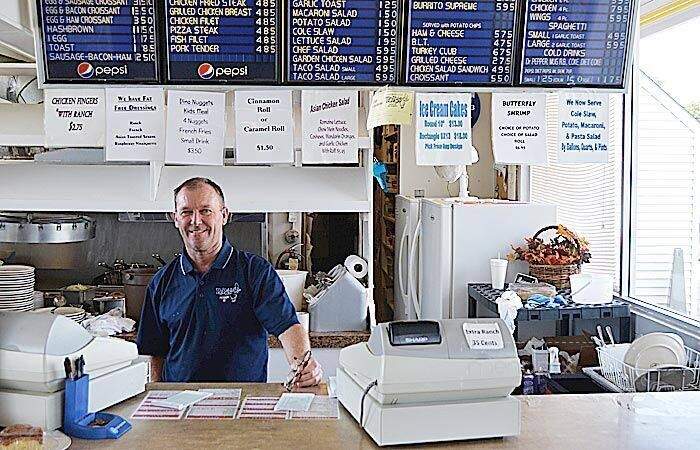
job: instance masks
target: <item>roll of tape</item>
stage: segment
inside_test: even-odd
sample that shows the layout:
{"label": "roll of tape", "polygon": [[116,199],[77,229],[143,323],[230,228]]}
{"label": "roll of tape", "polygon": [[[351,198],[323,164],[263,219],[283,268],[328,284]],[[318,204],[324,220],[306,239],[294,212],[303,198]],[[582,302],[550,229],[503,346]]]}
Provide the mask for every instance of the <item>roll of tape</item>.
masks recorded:
{"label": "roll of tape", "polygon": [[351,275],[352,274],[355,278],[361,278],[367,275],[368,271],[368,265],[366,261],[362,258],[356,255],[349,255],[344,262],[344,265]]}

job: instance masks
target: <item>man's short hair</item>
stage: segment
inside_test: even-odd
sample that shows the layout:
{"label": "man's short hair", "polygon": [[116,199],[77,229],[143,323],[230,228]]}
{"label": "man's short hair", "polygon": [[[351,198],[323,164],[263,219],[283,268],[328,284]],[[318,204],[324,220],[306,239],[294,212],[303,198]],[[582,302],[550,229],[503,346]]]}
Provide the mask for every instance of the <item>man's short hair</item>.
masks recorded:
{"label": "man's short hair", "polygon": [[174,189],[174,194],[175,208],[177,208],[177,196],[181,190],[186,188],[188,189],[195,188],[202,185],[208,185],[213,188],[220,198],[222,205],[225,205],[225,201],[223,191],[219,185],[210,179],[202,177],[194,177],[185,181]]}

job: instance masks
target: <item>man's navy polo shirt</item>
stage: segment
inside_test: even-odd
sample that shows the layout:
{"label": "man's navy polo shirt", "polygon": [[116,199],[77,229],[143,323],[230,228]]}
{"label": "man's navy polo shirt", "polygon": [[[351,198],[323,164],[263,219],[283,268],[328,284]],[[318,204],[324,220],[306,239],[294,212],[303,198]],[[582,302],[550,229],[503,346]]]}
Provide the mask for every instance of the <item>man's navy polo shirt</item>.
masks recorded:
{"label": "man's navy polo shirt", "polygon": [[139,325],[137,341],[139,353],[166,357],[161,380],[175,382],[208,381],[267,382],[268,332],[277,336],[298,322],[294,307],[287,296],[283,283],[270,263],[256,255],[234,249],[225,237],[223,245],[209,272],[203,275],[196,272],[186,252],[156,273],[148,287]]}

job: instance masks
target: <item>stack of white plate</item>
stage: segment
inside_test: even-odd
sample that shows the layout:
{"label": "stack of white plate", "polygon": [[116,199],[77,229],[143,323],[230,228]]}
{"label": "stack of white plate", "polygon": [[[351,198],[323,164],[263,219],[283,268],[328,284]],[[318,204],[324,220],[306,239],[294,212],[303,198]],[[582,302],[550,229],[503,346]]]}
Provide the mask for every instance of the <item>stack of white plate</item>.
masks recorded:
{"label": "stack of white plate", "polygon": [[52,313],[58,315],[62,315],[66,317],[79,323],[83,321],[86,317],[86,313],[83,309],[75,307],[60,307],[53,309]]}
{"label": "stack of white plate", "polygon": [[687,362],[687,356],[682,338],[676,334],[672,333],[666,333],[657,332],[647,334],[637,339],[630,345],[625,354],[624,359],[624,363],[633,368],[647,370],[660,366],[672,365],[675,366],[684,366]]}
{"label": "stack of white plate", "polygon": [[19,265],[0,265],[0,310],[27,311],[31,311],[34,307],[34,300],[33,302],[35,280],[34,267]]}

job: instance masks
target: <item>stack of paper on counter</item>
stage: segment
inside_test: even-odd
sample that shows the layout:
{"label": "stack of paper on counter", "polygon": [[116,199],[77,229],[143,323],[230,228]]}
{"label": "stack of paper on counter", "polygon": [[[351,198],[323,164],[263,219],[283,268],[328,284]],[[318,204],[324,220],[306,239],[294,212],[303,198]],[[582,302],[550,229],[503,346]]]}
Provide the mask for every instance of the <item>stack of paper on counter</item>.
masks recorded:
{"label": "stack of paper on counter", "polygon": [[239,406],[241,394],[241,389],[200,389],[200,391],[207,392],[211,392],[213,395],[192,405],[189,409],[186,416],[187,419],[235,419],[237,411]]}
{"label": "stack of paper on counter", "polygon": [[153,391],[148,391],[146,396],[131,417],[133,419],[158,420],[177,420],[181,418],[185,411],[153,405],[153,401],[164,400],[173,395],[177,391],[161,390],[155,390]]}
{"label": "stack of paper on counter", "polygon": [[244,400],[238,413],[238,419],[286,419],[289,412],[287,411],[275,411],[274,408],[279,400],[279,397],[246,397]]}
{"label": "stack of paper on counter", "polygon": [[313,400],[308,410],[306,411],[291,411],[289,419],[338,419],[339,415],[338,402],[337,398],[333,398],[326,396],[321,396],[317,395]]}

